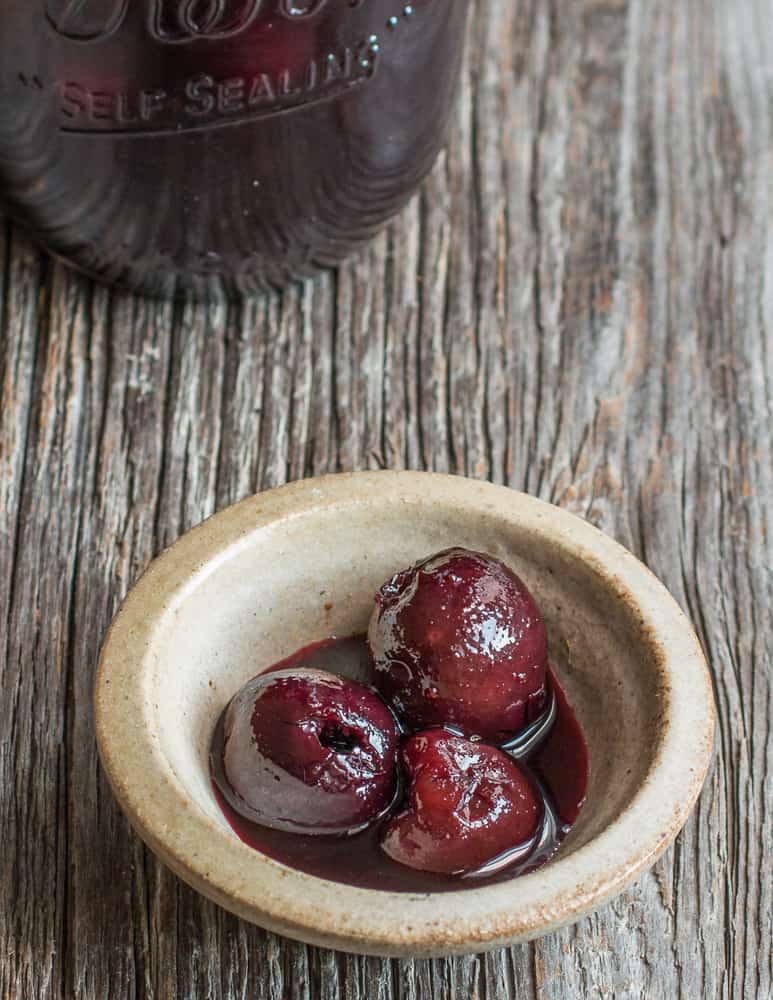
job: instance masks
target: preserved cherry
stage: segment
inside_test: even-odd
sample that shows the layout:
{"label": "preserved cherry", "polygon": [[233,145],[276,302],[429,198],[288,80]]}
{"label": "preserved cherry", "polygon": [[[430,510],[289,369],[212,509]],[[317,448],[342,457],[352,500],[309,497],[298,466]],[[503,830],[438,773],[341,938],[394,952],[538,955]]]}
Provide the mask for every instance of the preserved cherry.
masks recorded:
{"label": "preserved cherry", "polygon": [[414,729],[446,725],[456,727],[466,734],[501,743],[512,737],[543,708],[546,698],[547,640],[543,616],[525,585],[504,563],[485,554],[456,547],[434,555],[395,575],[379,591],[367,635],[375,672],[375,683],[407,726]]}
{"label": "preserved cherry", "polygon": [[223,791],[239,814],[270,828],[313,835],[348,834],[359,831],[381,816],[391,804],[397,787],[396,754],[399,740],[396,720],[376,694],[362,685],[316,669],[275,671],[255,678],[240,690],[226,709],[223,721]]}
{"label": "preserved cherry", "polygon": [[381,847],[393,860],[414,869],[445,874],[471,874],[501,856],[527,855],[534,846],[543,810],[539,795],[517,763],[500,750],[435,728],[413,735],[403,747],[401,754],[408,781],[405,807],[386,826]]}

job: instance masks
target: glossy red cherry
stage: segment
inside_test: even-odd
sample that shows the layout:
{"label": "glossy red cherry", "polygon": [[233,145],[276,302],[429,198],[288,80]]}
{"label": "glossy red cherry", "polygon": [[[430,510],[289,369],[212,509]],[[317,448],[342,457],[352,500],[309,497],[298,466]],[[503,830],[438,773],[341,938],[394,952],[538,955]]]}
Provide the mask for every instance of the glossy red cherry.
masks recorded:
{"label": "glossy red cherry", "polygon": [[445,724],[496,743],[506,741],[540,711],[544,704],[547,657],[546,631],[542,615],[526,586],[504,563],[484,554],[455,547],[435,555],[394,576],[379,591],[367,634],[376,685],[411,730]]}
{"label": "glossy red cherry", "polygon": [[270,828],[304,834],[340,834],[356,832],[382,815],[394,799],[397,778],[396,757],[400,736],[395,718],[375,692],[355,682],[318,670],[286,670],[259,676],[248,683],[231,701],[224,715],[223,767],[231,803],[242,816]]}
{"label": "glossy red cherry", "polygon": [[511,758],[495,748],[460,737],[441,729],[431,729],[412,736],[403,747],[402,758],[408,784],[406,809],[387,823],[381,847],[394,861],[418,870],[449,874],[474,872],[503,853],[533,840],[539,829],[542,812],[540,799],[525,774]]}

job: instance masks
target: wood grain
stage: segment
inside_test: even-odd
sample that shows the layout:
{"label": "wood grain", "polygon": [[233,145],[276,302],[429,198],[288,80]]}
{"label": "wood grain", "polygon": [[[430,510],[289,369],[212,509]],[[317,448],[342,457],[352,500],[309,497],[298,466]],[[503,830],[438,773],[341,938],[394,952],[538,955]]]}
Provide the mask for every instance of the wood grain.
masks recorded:
{"label": "wood grain", "polygon": [[[473,6],[466,70],[450,144],[426,186],[393,226],[339,273],[240,305],[172,306],[105,291],[51,263],[8,224],[0,235],[0,628],[0,789],[0,997],[417,1000],[528,998],[756,998],[773,997],[773,669],[770,640],[773,602],[773,42],[773,10],[767,0],[518,0],[477,0]],[[720,715],[717,757],[699,806],[673,850],[620,899],[573,927],[529,945],[462,959],[396,962],[323,952],[268,935],[207,904],[159,865],[127,828],[98,769],[89,695],[99,644],[120,599],[154,553],[209,513],[257,489],[315,473],[380,466],[452,470],[521,487],[589,518],[645,559],[691,615],[711,660]]]}

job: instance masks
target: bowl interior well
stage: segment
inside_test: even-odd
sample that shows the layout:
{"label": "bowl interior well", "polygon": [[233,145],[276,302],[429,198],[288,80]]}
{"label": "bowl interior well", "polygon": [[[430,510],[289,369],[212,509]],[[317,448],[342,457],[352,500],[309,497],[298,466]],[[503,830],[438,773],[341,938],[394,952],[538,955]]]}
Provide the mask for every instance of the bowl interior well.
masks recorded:
{"label": "bowl interior well", "polygon": [[588,555],[532,525],[522,527],[497,512],[474,517],[459,507],[418,501],[402,504],[371,499],[367,505],[355,502],[296,514],[243,536],[197,572],[166,609],[152,640],[147,702],[161,750],[186,793],[215,821],[226,826],[211,789],[207,759],[212,731],[223,707],[245,681],[307,643],[332,635],[351,635],[366,629],[375,592],[389,575],[422,557],[454,544],[485,551],[504,560],[524,579],[543,609],[548,625],[550,653],[578,715],[590,747],[591,772],[587,804],[562,851],[563,857],[585,844],[615,820],[639,789],[657,753],[659,723],[667,697],[655,650],[632,605],[610,574]]}

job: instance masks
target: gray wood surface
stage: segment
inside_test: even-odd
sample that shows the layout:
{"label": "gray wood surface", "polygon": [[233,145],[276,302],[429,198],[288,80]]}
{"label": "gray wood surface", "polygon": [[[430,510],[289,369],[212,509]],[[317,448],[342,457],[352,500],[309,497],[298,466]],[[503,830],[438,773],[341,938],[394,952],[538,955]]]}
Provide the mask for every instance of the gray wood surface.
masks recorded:
{"label": "gray wood surface", "polygon": [[[465,75],[450,145],[425,188],[389,230],[336,275],[238,306],[171,306],[108,292],[50,262],[8,224],[0,230],[0,666],[0,997],[5,998],[306,998],[394,1000],[569,998],[771,998],[773,994],[773,667],[771,663],[773,576],[773,6],[765,0],[476,0]],[[577,925],[532,944],[465,959],[396,962],[323,952],[263,933],[207,903],[165,870],[129,831],[97,766],[89,695],[100,641],[121,597],[155,552],[211,512],[257,489],[315,473],[379,466],[455,470],[522,488],[586,516],[645,559],[691,615],[711,660],[720,717],[716,759],[698,808],[672,850],[623,897]]]}

